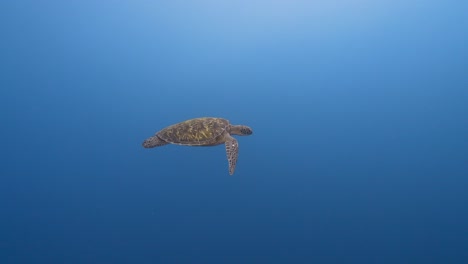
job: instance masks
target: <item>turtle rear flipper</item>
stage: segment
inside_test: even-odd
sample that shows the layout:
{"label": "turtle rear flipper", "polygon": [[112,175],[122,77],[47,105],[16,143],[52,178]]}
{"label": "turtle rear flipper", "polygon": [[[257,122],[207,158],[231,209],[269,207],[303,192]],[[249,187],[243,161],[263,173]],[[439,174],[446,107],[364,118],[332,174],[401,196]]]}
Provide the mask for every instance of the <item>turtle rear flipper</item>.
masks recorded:
{"label": "turtle rear flipper", "polygon": [[161,146],[169,144],[168,142],[164,141],[161,139],[156,135],[151,137],[150,137],[145,140],[144,141],[142,144],[144,148],[152,148]]}

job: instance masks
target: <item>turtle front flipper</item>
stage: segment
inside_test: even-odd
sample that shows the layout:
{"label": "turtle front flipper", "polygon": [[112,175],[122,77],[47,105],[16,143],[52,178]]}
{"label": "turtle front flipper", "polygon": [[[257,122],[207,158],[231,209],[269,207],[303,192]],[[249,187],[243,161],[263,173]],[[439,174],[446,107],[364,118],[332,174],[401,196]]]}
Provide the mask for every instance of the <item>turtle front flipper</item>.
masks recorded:
{"label": "turtle front flipper", "polygon": [[161,146],[169,144],[169,143],[161,139],[156,135],[146,139],[142,144],[143,147],[146,148],[152,148]]}
{"label": "turtle front flipper", "polygon": [[234,173],[238,157],[238,141],[234,138],[227,134],[226,138],[225,145],[227,156],[229,167],[229,174],[232,175]]}

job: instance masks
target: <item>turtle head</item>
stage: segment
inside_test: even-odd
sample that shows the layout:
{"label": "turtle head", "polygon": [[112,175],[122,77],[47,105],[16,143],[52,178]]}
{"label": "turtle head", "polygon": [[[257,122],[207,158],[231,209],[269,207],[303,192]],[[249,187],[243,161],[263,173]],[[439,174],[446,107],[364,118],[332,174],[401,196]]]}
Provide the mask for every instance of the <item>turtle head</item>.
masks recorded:
{"label": "turtle head", "polygon": [[237,135],[245,136],[250,135],[254,132],[253,131],[250,127],[242,125],[232,125],[230,129],[230,134]]}

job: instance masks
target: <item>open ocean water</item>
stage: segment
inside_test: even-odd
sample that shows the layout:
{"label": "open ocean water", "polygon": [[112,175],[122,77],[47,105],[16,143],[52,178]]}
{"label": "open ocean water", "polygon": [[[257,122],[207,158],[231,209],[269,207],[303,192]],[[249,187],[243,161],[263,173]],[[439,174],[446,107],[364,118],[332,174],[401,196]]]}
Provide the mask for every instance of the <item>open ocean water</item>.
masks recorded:
{"label": "open ocean water", "polygon": [[[288,1],[284,0],[218,1],[104,1],[3,0],[0,5],[0,136],[2,159],[0,167],[0,264],[33,263],[163,263],[423,263],[468,264],[468,7],[467,1],[367,1]],[[253,128],[253,136],[239,138],[240,153],[235,175],[229,176],[224,146],[198,148],[172,145],[144,150],[142,141],[166,126],[195,117],[222,117]]]}

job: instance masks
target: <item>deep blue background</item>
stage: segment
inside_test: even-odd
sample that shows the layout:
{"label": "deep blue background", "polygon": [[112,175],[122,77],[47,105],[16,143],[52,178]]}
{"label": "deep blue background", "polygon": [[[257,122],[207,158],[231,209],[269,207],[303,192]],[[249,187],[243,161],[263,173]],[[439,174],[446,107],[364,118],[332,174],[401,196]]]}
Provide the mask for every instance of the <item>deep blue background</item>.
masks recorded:
{"label": "deep blue background", "polygon": [[[468,263],[468,4],[464,1],[258,1],[31,1],[1,1],[0,6],[0,139],[2,154],[0,186],[0,263],[391,263]],[[141,148],[141,141],[167,125],[198,116],[219,116],[255,129],[252,137],[239,137],[240,153],[236,174],[229,177],[224,147],[198,148],[171,146],[150,150]]]}

